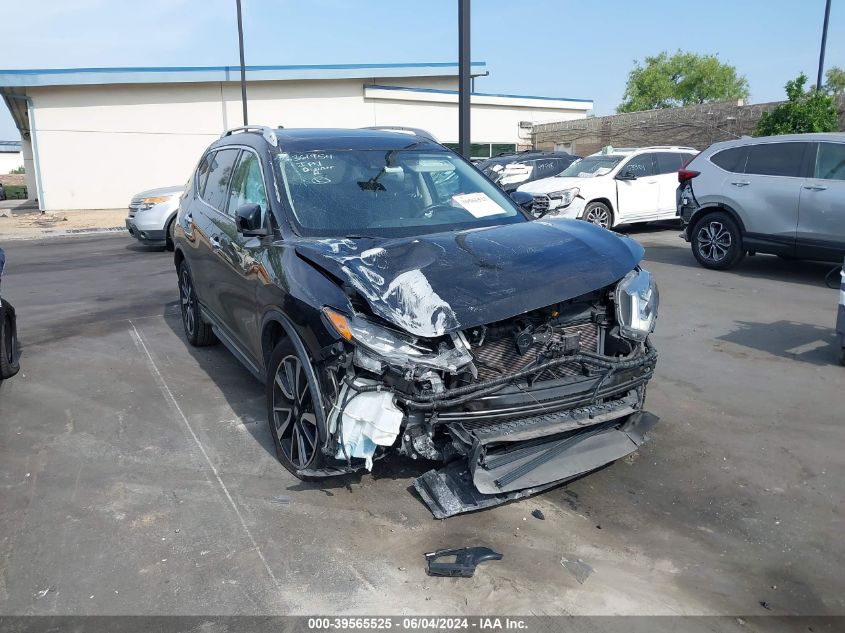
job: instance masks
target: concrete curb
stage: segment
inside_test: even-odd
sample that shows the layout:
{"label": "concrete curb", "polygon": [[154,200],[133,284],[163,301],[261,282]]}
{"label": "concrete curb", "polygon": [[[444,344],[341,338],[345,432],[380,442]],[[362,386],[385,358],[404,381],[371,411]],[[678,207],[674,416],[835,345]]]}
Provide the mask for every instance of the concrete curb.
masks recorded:
{"label": "concrete curb", "polygon": [[45,230],[36,235],[29,234],[13,235],[4,235],[0,234],[0,242],[9,241],[14,241],[35,240],[51,238],[83,236],[123,233],[129,234],[126,227],[106,227],[102,228],[90,228],[59,230]]}

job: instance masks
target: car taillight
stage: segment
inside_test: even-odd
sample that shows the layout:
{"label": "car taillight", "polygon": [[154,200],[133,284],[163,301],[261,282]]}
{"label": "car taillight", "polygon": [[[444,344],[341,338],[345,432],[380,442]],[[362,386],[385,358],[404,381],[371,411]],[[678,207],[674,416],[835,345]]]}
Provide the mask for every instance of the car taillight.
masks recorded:
{"label": "car taillight", "polygon": [[682,184],[694,178],[700,174],[700,172],[692,170],[684,169],[680,169],[678,172],[678,181]]}

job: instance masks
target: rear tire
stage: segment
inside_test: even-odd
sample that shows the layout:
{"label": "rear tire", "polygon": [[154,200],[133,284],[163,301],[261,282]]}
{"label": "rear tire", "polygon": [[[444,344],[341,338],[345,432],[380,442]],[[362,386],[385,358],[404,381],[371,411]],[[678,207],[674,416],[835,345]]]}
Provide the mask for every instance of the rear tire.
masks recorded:
{"label": "rear tire", "polygon": [[841,366],[845,366],[845,347],[842,347],[839,354],[839,363]]}
{"label": "rear tire", "polygon": [[609,229],[614,225],[614,218],[613,213],[608,206],[600,202],[590,202],[585,208],[580,219],[595,224],[604,228]]}
{"label": "rear tire", "polygon": [[17,374],[20,368],[19,361],[19,346],[18,342],[13,308],[4,303],[0,308],[0,379],[7,379]]}
{"label": "rear tire", "polygon": [[202,347],[214,344],[217,340],[210,325],[202,319],[196,292],[187,262],[183,261],[179,268],[179,282],[180,304],[183,326],[188,340],[191,345],[197,347]]}
{"label": "rear tire", "polygon": [[307,359],[301,359],[290,340],[286,338],[277,344],[270,356],[267,367],[266,392],[269,427],[278,459],[283,466],[296,477],[306,481],[316,479],[302,474],[303,470],[317,471],[325,465],[325,457],[321,450],[325,439],[317,421],[315,410],[318,391],[312,381],[313,372],[306,371]]}
{"label": "rear tire", "polygon": [[698,262],[705,268],[717,270],[727,270],[737,265],[744,257],[746,253],[742,244],[742,238],[739,228],[731,216],[723,212],[714,212],[706,215],[697,221],[691,233],[691,245],[693,254]]}

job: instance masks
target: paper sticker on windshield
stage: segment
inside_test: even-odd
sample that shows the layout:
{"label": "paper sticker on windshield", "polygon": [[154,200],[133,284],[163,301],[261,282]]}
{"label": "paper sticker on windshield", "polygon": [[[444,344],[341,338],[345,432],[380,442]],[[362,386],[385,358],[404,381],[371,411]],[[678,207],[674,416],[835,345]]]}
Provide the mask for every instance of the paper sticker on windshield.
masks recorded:
{"label": "paper sticker on windshield", "polygon": [[477,218],[479,218],[507,213],[507,211],[481,191],[476,193],[462,194],[453,195],[451,199],[453,204],[464,209]]}

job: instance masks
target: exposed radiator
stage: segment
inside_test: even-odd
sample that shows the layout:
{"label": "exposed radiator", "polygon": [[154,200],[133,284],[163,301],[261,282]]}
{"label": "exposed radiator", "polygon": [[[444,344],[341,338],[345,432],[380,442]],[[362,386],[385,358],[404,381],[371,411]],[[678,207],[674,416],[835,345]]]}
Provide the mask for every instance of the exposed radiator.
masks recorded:
{"label": "exposed radiator", "polygon": [[[527,368],[537,360],[538,355],[548,343],[535,343],[520,355],[514,338],[508,337],[484,343],[472,350],[475,356],[480,380],[487,380],[519,371]],[[595,352],[599,351],[598,328],[594,322],[569,326],[559,329],[553,335],[552,340],[560,340],[566,335],[577,333],[580,337],[580,350]],[[540,378],[550,378],[556,376],[578,375],[581,371],[579,364],[572,363],[560,366],[547,372]],[[547,375],[553,372],[552,376]]]}

